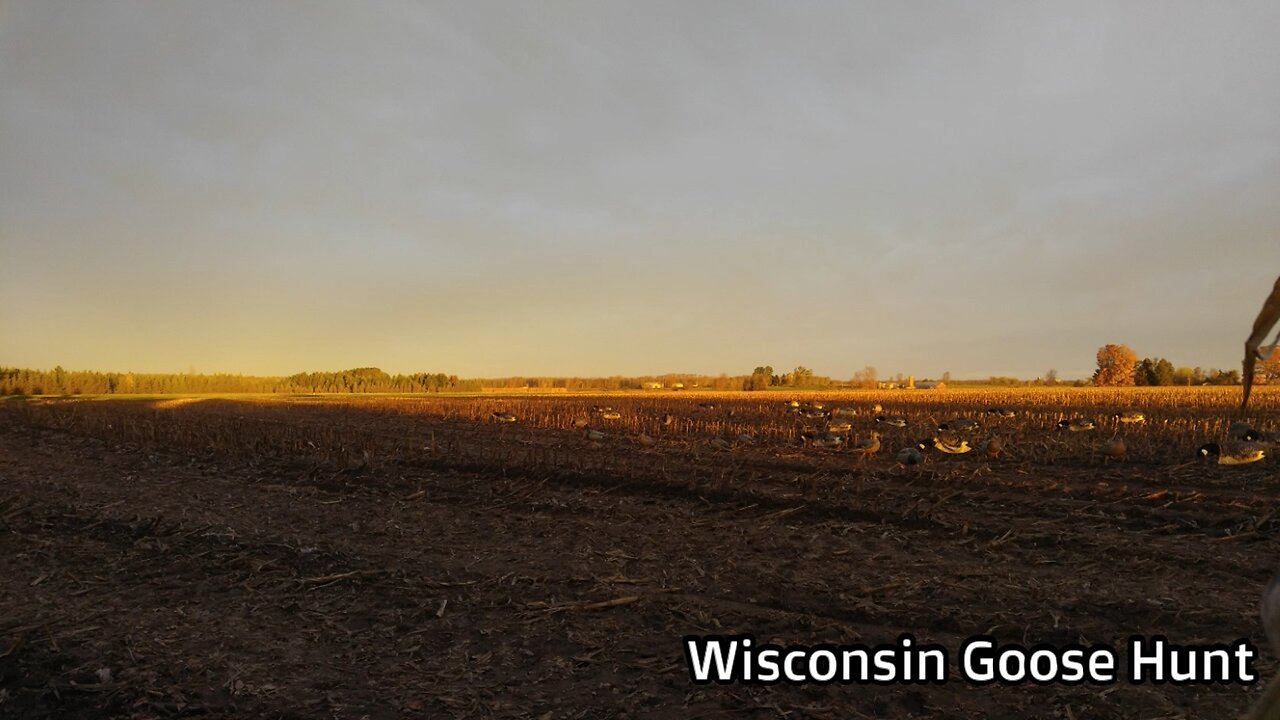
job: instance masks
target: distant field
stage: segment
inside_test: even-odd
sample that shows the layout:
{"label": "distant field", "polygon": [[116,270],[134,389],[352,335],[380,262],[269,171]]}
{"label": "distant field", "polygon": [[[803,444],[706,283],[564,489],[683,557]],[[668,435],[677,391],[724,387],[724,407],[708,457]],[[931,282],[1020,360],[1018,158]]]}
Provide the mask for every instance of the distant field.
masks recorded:
{"label": "distant field", "polygon": [[[368,396],[349,395],[15,398],[0,405],[0,701],[0,714],[34,718],[159,717],[703,717],[904,718],[908,717],[1225,718],[1240,716],[1261,686],[1084,685],[698,686],[690,684],[680,640],[683,635],[748,633],[778,643],[890,643],[903,632],[954,649],[969,635],[989,633],[1006,643],[1124,643],[1130,634],[1165,635],[1177,643],[1224,643],[1247,637],[1262,650],[1258,670],[1268,678],[1277,666],[1256,617],[1259,593],[1280,563],[1280,471],[1274,458],[1232,468],[1199,461],[1197,447],[1224,435],[1239,403],[1240,387],[1096,389],[1067,387],[781,393],[669,392]],[[958,416],[976,419],[980,428],[954,438],[978,447],[999,436],[1001,455],[924,453],[924,464],[904,468],[895,457]],[[1280,388],[1263,387],[1252,398],[1250,417],[1263,430],[1280,429]],[[839,421],[851,426],[830,449],[812,445]],[[852,448],[879,431],[883,449],[863,459]],[[1125,456],[1104,459],[1100,449],[1115,436],[1125,440]],[[1145,424],[1121,425],[1114,416],[1127,409],[1145,413]],[[1092,420],[1093,431],[1057,430],[1070,417]],[[907,428],[886,427],[876,415],[900,415]],[[824,408],[789,408],[790,399]]]}

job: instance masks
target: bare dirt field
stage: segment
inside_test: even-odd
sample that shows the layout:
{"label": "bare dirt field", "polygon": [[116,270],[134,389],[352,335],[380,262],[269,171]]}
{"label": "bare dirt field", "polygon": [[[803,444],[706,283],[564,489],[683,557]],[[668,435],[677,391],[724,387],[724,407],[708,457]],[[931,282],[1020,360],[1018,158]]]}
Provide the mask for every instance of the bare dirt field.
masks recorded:
{"label": "bare dirt field", "polygon": [[[1262,684],[973,685],[957,679],[930,685],[694,685],[685,662],[682,636],[747,633],[776,644],[889,643],[905,632],[955,651],[966,637],[985,632],[1008,644],[1124,643],[1130,635],[1162,635],[1184,645],[1249,640],[1260,649],[1257,672],[1269,679],[1277,663],[1256,619],[1259,593],[1280,564],[1279,472],[1274,458],[1235,468],[1199,462],[1194,448],[1224,432],[1239,390],[1189,389],[1184,392],[865,394],[826,399],[848,410],[852,445],[880,427],[884,449],[861,460],[846,445],[829,449],[804,446],[800,435],[813,425],[773,395],[513,398],[315,398],[147,400],[11,400],[0,403],[0,716],[16,718],[464,718],[989,718],[1232,718],[1261,693]],[[923,466],[901,467],[896,453],[958,414],[980,419],[973,444],[998,434],[1008,447],[1003,456],[926,454]],[[1126,458],[1103,462],[1097,447],[1115,434],[1128,440]],[[1054,431],[1057,420],[1079,414],[1096,419],[1096,431]],[[1256,420],[1279,419],[1280,394],[1262,392]],[[902,431],[875,424],[875,402],[910,422]],[[1146,425],[1120,427],[1111,415],[1128,406],[1146,411]],[[1013,419],[983,414],[996,403],[1019,411]],[[603,418],[608,403],[622,418]]]}

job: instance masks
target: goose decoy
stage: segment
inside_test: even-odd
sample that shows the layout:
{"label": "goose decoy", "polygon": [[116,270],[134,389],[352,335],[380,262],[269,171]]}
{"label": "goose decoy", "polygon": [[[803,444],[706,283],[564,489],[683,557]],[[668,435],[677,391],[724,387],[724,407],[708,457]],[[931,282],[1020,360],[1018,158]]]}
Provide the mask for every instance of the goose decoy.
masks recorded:
{"label": "goose decoy", "polygon": [[1280,433],[1274,432],[1264,432],[1242,421],[1236,421],[1231,423],[1228,430],[1228,437],[1234,440],[1240,441],[1274,445],[1280,440]]}
{"label": "goose decoy", "polygon": [[1266,455],[1265,448],[1254,443],[1232,443],[1221,445],[1215,442],[1210,442],[1200,447],[1198,451],[1201,458],[1208,459],[1214,459],[1218,465],[1238,465],[1254,463],[1264,459]]}
{"label": "goose decoy", "polygon": [[810,408],[806,409],[802,409],[800,413],[802,417],[809,419],[821,419],[829,417],[829,413],[823,410],[814,408]]}
{"label": "goose decoy", "polygon": [[992,436],[983,444],[983,449],[987,456],[991,458],[997,458],[1003,456],[1003,440],[998,436]]}
{"label": "goose decoy", "polygon": [[800,402],[796,400],[791,400],[786,402],[787,407],[792,408],[800,408]]}
{"label": "goose decoy", "polygon": [[964,454],[970,452],[973,448],[969,446],[967,440],[955,438],[946,438],[934,437],[929,440],[933,448],[947,454]]}
{"label": "goose decoy", "polygon": [[621,419],[622,417],[621,413],[611,409],[601,412],[601,419],[614,420]]}
{"label": "goose decoy", "polygon": [[648,447],[655,445],[656,441],[654,438],[644,433],[640,433],[637,437],[637,441],[642,445]]}
{"label": "goose decoy", "polygon": [[594,429],[590,429],[585,432],[585,436],[588,440],[595,441],[602,441],[607,437],[605,433]]}
{"label": "goose decoy", "polygon": [[960,417],[942,423],[938,425],[938,430],[945,432],[971,432],[980,429],[980,423],[972,418]]}
{"label": "goose decoy", "polygon": [[852,431],[852,423],[841,421],[839,422],[829,422],[826,426],[826,431],[829,433],[846,433]]}
{"label": "goose decoy", "polygon": [[1119,423],[1126,424],[1142,424],[1146,422],[1146,417],[1144,412],[1139,410],[1131,409],[1116,414],[1113,416]]}
{"label": "goose decoy", "polygon": [[1100,452],[1105,462],[1111,459],[1121,459],[1127,454],[1127,446],[1123,438],[1116,436],[1104,442],[1100,448]]}
{"label": "goose decoy", "polygon": [[827,449],[837,449],[843,446],[847,440],[844,436],[825,433],[802,433],[800,437],[803,444],[815,447]]}
{"label": "goose decoy", "polygon": [[875,418],[875,422],[888,427],[903,428],[907,427],[907,422],[905,418],[901,416],[894,416],[880,415]]}
{"label": "goose decoy", "polygon": [[986,414],[1002,418],[1011,418],[1016,416],[1016,412],[1014,410],[998,407],[991,407],[986,410]]}
{"label": "goose decoy", "polygon": [[710,411],[716,409],[716,404],[708,402],[702,402],[704,403],[699,403],[698,407],[704,410]]}
{"label": "goose decoy", "polygon": [[1075,417],[1077,418],[1063,419],[1056,425],[1060,429],[1065,429],[1071,432],[1093,431],[1095,428],[1093,421],[1083,418]]}
{"label": "goose decoy", "polygon": [[1243,397],[1240,409],[1241,415],[1245,412],[1250,395],[1257,360],[1264,360],[1280,342],[1280,333],[1264,353],[1263,342],[1273,326],[1280,322],[1280,277],[1277,281],[1255,320],[1252,332],[1245,342],[1245,354],[1242,366]]}
{"label": "goose decoy", "polygon": [[674,423],[675,419],[673,415],[668,413],[663,415],[660,421],[661,425],[665,427],[670,426]]}
{"label": "goose decoy", "polygon": [[517,417],[512,413],[504,411],[496,411],[492,413],[492,417],[496,422],[505,423],[512,423],[517,421]]}
{"label": "goose decoy", "polygon": [[1243,440],[1248,436],[1258,432],[1248,423],[1241,420],[1237,420],[1230,423],[1227,432],[1227,437],[1238,440]]}
{"label": "goose decoy", "polygon": [[1253,432],[1246,435],[1245,440],[1247,441],[1270,445],[1280,445],[1280,432],[1269,432],[1254,430]]}
{"label": "goose decoy", "polygon": [[881,448],[880,434],[876,431],[872,431],[870,437],[859,441],[851,450],[863,458],[868,457],[877,453]]}
{"label": "goose decoy", "polygon": [[709,445],[719,450],[729,450],[732,448],[732,444],[725,440],[717,437],[709,441]]}
{"label": "goose decoy", "polygon": [[748,444],[753,444],[756,442],[756,438],[752,434],[743,432],[745,433],[740,433],[737,437],[737,441],[741,443]]}
{"label": "goose decoy", "polygon": [[572,426],[576,429],[582,429],[586,428],[589,424],[589,419],[585,417],[575,417],[572,422]]}
{"label": "goose decoy", "polygon": [[897,455],[897,461],[900,465],[907,466],[915,466],[923,463],[923,455],[919,447],[904,447]]}
{"label": "goose decoy", "polygon": [[857,417],[858,413],[856,409],[844,407],[831,409],[831,417],[842,417],[853,418]]}

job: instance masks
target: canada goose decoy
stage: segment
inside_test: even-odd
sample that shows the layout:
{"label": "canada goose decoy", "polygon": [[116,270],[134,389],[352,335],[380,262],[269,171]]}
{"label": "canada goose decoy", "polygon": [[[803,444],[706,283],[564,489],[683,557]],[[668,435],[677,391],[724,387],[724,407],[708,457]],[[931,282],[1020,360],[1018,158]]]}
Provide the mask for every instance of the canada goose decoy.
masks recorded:
{"label": "canada goose decoy", "polygon": [[1083,418],[1077,418],[1065,419],[1060,420],[1057,426],[1060,429],[1065,429],[1071,432],[1093,431],[1095,428],[1093,421]]}
{"label": "canada goose decoy", "polygon": [[576,429],[582,429],[586,428],[589,424],[589,419],[584,417],[575,417],[572,422],[572,426]]}
{"label": "canada goose decoy", "polygon": [[786,405],[791,408],[800,408],[800,402],[796,400],[791,400],[786,402]]}
{"label": "canada goose decoy", "polygon": [[622,414],[614,410],[607,410],[601,413],[601,418],[608,420],[613,420],[622,419]]}
{"label": "canada goose decoy", "polygon": [[991,458],[997,458],[1003,456],[1003,440],[998,436],[992,436],[983,444],[983,449],[987,456]]}
{"label": "canada goose decoy", "polygon": [[859,441],[851,450],[863,458],[868,457],[877,453],[881,448],[880,434],[876,431],[872,431],[870,437]]}
{"label": "canada goose decoy", "polygon": [[1246,441],[1275,446],[1280,444],[1280,432],[1268,432],[1255,430],[1244,437]]}
{"label": "canada goose decoy", "polygon": [[1246,422],[1238,420],[1230,423],[1227,432],[1227,437],[1236,440],[1245,440],[1252,436],[1257,435],[1258,431],[1253,426]]}
{"label": "canada goose decoy", "polygon": [[[1262,596],[1260,606],[1260,615],[1264,630],[1274,652],[1280,656],[1280,575],[1271,579]],[[1273,720],[1280,716],[1280,671],[1267,683],[1265,692],[1250,709],[1245,720]]]}
{"label": "canada goose decoy", "polygon": [[1274,445],[1280,442],[1280,433],[1274,432],[1264,432],[1242,421],[1233,421],[1228,428],[1228,437],[1234,440]]}
{"label": "canada goose decoy", "polygon": [[1105,462],[1111,459],[1121,459],[1127,454],[1127,446],[1123,438],[1116,436],[1104,442],[1100,448],[1100,452]]}
{"label": "canada goose decoy", "polygon": [[637,437],[637,441],[642,445],[648,447],[655,445],[656,441],[654,438],[644,433],[640,433]]}
{"label": "canada goose decoy", "polygon": [[661,425],[665,427],[670,426],[674,423],[675,419],[673,415],[668,413],[663,415],[661,419]]}
{"label": "canada goose decoy", "polygon": [[923,455],[921,451],[918,447],[904,447],[897,455],[897,461],[900,465],[907,466],[915,466],[923,463]]}
{"label": "canada goose decoy", "polygon": [[607,437],[606,434],[600,431],[592,429],[588,429],[585,433],[585,437],[589,440],[594,441],[602,441]]}
{"label": "canada goose decoy", "polygon": [[517,421],[517,417],[512,413],[504,411],[496,411],[492,413],[492,417],[496,422],[505,423],[512,423]]}
{"label": "canada goose decoy", "polygon": [[954,438],[946,438],[934,437],[929,440],[934,449],[947,454],[964,454],[970,452],[973,448],[969,446],[967,440]]}
{"label": "canada goose decoy", "polygon": [[830,433],[846,433],[852,431],[852,423],[843,421],[838,422],[829,422],[826,426],[826,431]]}
{"label": "canada goose decoy", "polygon": [[733,447],[731,443],[721,438],[716,437],[709,441],[709,445],[719,450],[729,450]]}
{"label": "canada goose decoy", "polygon": [[1245,411],[1250,395],[1257,360],[1265,359],[1280,342],[1280,334],[1264,351],[1263,342],[1273,326],[1280,322],[1280,277],[1278,279],[1256,318],[1251,334],[1245,342],[1245,354],[1242,366],[1243,397],[1240,409],[1241,415]]}
{"label": "canada goose decoy", "polygon": [[841,435],[822,433],[802,433],[800,437],[803,444],[815,447],[827,449],[837,449],[841,447],[845,444],[847,439]]}
{"label": "canada goose decoy", "polygon": [[749,433],[740,433],[737,437],[737,441],[741,443],[748,444],[754,444],[756,441],[756,437]]}
{"label": "canada goose decoy", "polygon": [[1126,424],[1142,424],[1146,422],[1145,412],[1137,410],[1131,409],[1116,414],[1113,416],[1119,423]]}
{"label": "canada goose decoy", "polygon": [[704,410],[710,411],[716,409],[716,404],[708,402],[702,402],[704,403],[699,403],[698,407]]}
{"label": "canada goose decoy", "polygon": [[1016,416],[1016,412],[1014,410],[998,407],[991,407],[986,410],[986,414],[1002,418],[1011,418]]}
{"label": "canada goose decoy", "polygon": [[830,415],[826,411],[814,408],[810,408],[806,409],[802,409],[800,413],[802,417],[809,419],[821,419],[826,418]]}
{"label": "canada goose decoy", "polygon": [[1238,439],[1242,439],[1245,435],[1256,431],[1251,424],[1241,420],[1237,420],[1230,423],[1227,432],[1228,437]]}
{"label": "canada goose decoy", "polygon": [[857,417],[858,413],[856,409],[844,407],[831,409],[830,415],[833,417],[842,417],[853,418]]}
{"label": "canada goose decoy", "polygon": [[907,427],[907,420],[901,416],[892,416],[880,415],[875,418],[875,422],[888,427],[903,428]]}
{"label": "canada goose decoy", "polygon": [[1232,443],[1224,445],[1215,442],[1211,442],[1199,447],[1198,454],[1205,459],[1216,459],[1216,463],[1220,465],[1237,465],[1248,464],[1262,460],[1266,457],[1266,449],[1254,443]]}
{"label": "canada goose decoy", "polygon": [[938,425],[938,430],[946,432],[971,432],[980,428],[980,423],[972,418],[960,417],[942,423]]}

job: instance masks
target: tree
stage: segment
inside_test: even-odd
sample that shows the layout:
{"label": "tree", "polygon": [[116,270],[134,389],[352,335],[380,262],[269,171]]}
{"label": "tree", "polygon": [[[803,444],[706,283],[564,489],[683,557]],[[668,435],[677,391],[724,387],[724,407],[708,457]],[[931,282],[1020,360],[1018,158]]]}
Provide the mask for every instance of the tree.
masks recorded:
{"label": "tree", "polygon": [[950,371],[945,371],[941,377],[941,382],[946,383],[950,383],[952,379]]}
{"label": "tree", "polygon": [[797,366],[791,374],[792,384],[797,387],[803,387],[810,384],[814,375],[813,371],[803,366]]}
{"label": "tree", "polygon": [[1254,371],[1254,382],[1260,384],[1274,382],[1280,378],[1280,345],[1272,348],[1270,353],[1265,360],[1260,360],[1256,363]]}
{"label": "tree", "polygon": [[1175,369],[1172,363],[1168,360],[1164,358],[1159,358],[1156,362],[1154,370],[1154,385],[1164,386],[1173,385],[1175,381]]}
{"label": "tree", "polygon": [[1055,368],[1051,368],[1046,372],[1044,379],[1044,384],[1050,386],[1057,385],[1058,381],[1058,370]]}
{"label": "tree", "polygon": [[1214,370],[1210,379],[1211,384],[1218,385],[1239,385],[1241,382],[1240,371],[1236,370],[1224,371],[1218,370]]}
{"label": "tree", "polygon": [[854,373],[852,380],[854,384],[864,388],[875,388],[877,384],[877,371],[875,367],[871,366],[867,366],[862,370]]}
{"label": "tree", "polygon": [[1099,349],[1096,356],[1098,367],[1092,378],[1094,386],[1130,386],[1134,384],[1134,373],[1137,362],[1137,357],[1133,350],[1122,344],[1108,344]]}
{"label": "tree", "polygon": [[772,384],[772,378],[773,370],[771,366],[758,366],[744,382],[744,389],[748,391],[759,391],[767,389]]}
{"label": "tree", "polygon": [[1134,375],[1134,384],[1138,386],[1146,386],[1156,384],[1155,371],[1155,361],[1150,358],[1144,358],[1135,366]]}

